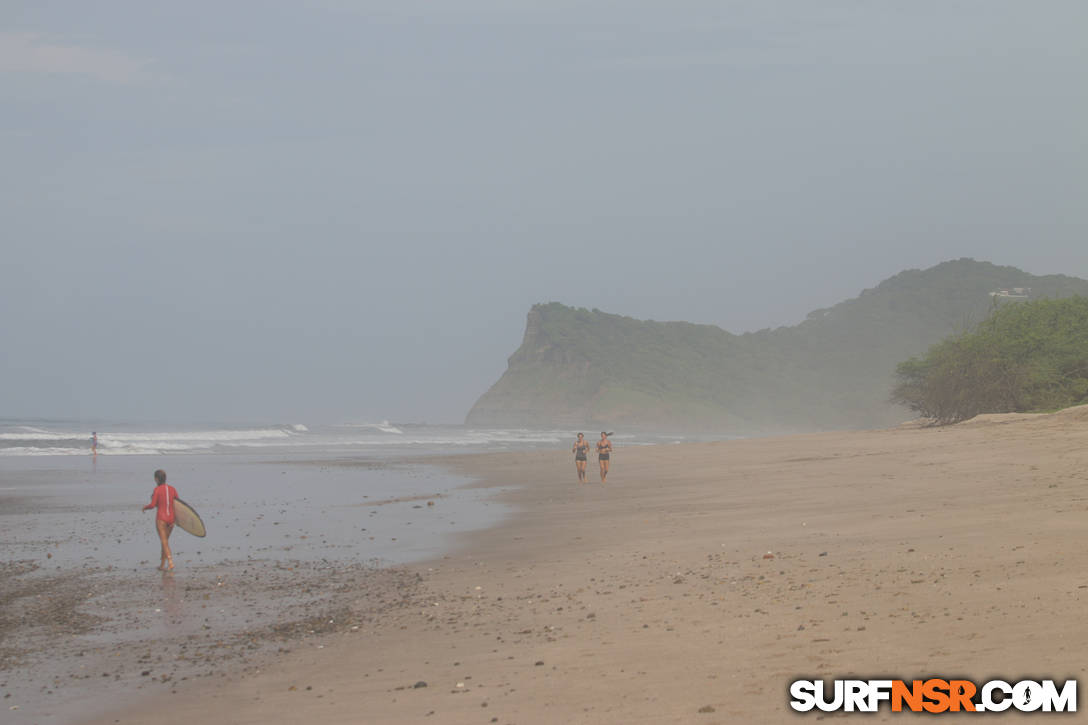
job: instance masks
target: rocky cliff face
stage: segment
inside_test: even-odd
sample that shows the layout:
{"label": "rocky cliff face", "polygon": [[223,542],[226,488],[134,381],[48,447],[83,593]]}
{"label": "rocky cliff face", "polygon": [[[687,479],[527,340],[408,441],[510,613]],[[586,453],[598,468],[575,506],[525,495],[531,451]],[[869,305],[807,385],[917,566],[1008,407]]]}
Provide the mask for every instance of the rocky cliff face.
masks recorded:
{"label": "rocky cliff face", "polygon": [[994,304],[1016,302],[996,300],[990,293],[1013,287],[1031,287],[1031,298],[1088,295],[1088,281],[1062,276],[1035,277],[1016,269],[962,258],[925,270],[908,270],[834,307],[815,311],[798,325],[736,336],[710,325],[647,321],[553,303],[536,305],[529,311],[523,343],[509,359],[507,372],[475,404],[465,420],[468,425],[502,427],[633,427],[678,430],[718,430],[742,434],[888,426],[907,418],[907,412],[887,403],[896,363],[924,352],[930,345],[983,319]]}
{"label": "rocky cliff face", "polygon": [[554,317],[557,305],[535,305],[528,313],[523,343],[508,360],[508,370],[492,388],[478,400],[465,419],[469,425],[527,427],[555,425],[572,425],[592,421],[591,402],[596,387],[591,359],[573,346],[564,344],[562,337],[552,337],[546,329],[545,318]]}

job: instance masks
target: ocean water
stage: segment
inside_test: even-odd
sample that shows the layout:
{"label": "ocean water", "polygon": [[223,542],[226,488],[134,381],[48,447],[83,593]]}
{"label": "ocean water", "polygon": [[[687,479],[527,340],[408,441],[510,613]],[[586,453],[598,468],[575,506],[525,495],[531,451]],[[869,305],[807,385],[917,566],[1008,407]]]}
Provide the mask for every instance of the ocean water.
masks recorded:
{"label": "ocean water", "polygon": [[[461,533],[493,525],[510,512],[494,499],[494,492],[464,487],[471,481],[427,462],[428,456],[458,453],[509,451],[544,448],[569,449],[574,433],[560,430],[494,429],[388,423],[181,426],[158,424],[95,423],[99,454],[91,455],[91,426],[72,422],[0,420],[0,557],[7,560],[33,560],[51,570],[80,566],[138,568],[159,563],[153,513],[139,510],[150,499],[154,469],[166,469],[169,483],[202,515],[209,533],[201,540],[177,530],[171,539],[176,561],[204,564],[251,559],[357,561],[392,564],[432,558],[446,551]],[[680,441],[682,436],[616,434],[616,446]],[[557,485],[568,481],[570,472],[565,466],[557,472]]]}
{"label": "ocean water", "polygon": [[482,430],[455,426],[395,425],[388,422],[323,425],[290,424],[237,426],[101,423],[94,425],[44,421],[0,421],[0,456],[85,456],[90,453],[92,432],[98,434],[98,454],[105,456],[128,455],[274,453],[284,455],[326,455],[351,454],[387,458],[473,450],[485,451],[559,444],[565,436],[560,431]]}
{"label": "ocean water", "polygon": [[[574,438],[575,430],[485,429],[454,425],[396,424],[385,421],[375,423],[243,425],[189,425],[102,423],[93,424],[58,421],[0,420],[0,456],[86,456],[90,454],[92,432],[98,434],[98,453],[102,456],[131,455],[266,453],[270,454],[312,456],[360,455],[382,459],[451,453],[520,450],[547,447],[566,448]],[[619,445],[636,445],[710,439],[706,437],[644,433],[633,434],[617,433],[612,438]],[[587,430],[586,435],[593,442],[598,436],[598,432]]]}

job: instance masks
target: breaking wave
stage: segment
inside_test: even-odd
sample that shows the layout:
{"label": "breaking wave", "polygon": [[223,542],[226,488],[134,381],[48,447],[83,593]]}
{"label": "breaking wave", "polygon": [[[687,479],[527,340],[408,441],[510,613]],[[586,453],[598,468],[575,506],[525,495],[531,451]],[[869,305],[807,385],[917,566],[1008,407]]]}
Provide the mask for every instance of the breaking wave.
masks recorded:
{"label": "breaking wave", "polygon": [[404,431],[392,424],[386,419],[379,423],[352,423],[342,424],[338,427],[360,429],[371,429],[386,433],[402,435]]}
{"label": "breaking wave", "polygon": [[[309,431],[304,425],[297,424],[293,426],[235,429],[224,428],[176,430],[133,429],[103,430],[97,433],[97,452],[104,455],[149,455],[167,453],[203,452],[212,451],[224,446],[255,445],[270,442],[287,444]],[[41,428],[26,426],[0,426],[0,455],[88,455],[92,449],[92,432]]]}
{"label": "breaking wave", "polygon": [[[369,457],[439,454],[446,452],[502,451],[541,448],[566,448],[575,435],[570,431],[560,430],[467,428],[459,425],[394,424],[387,420],[379,422],[320,425],[289,424],[268,426],[187,428],[163,426],[129,426],[98,424],[98,454],[105,456],[123,455],[252,454],[350,455],[355,453]],[[0,423],[0,456],[86,456],[91,454],[91,429],[76,430],[74,425],[38,425]],[[625,446],[654,442],[673,443],[675,436],[618,435]]]}

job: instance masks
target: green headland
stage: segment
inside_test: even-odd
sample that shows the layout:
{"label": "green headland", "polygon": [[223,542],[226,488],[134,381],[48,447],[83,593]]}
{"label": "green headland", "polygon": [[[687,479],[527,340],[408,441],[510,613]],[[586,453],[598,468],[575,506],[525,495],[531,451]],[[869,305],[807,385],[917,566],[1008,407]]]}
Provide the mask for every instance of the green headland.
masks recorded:
{"label": "green headland", "polygon": [[926,355],[930,348],[945,339],[970,333],[1001,307],[1032,300],[1088,296],[1088,281],[1063,275],[1034,276],[1016,268],[963,258],[925,269],[904,271],[832,307],[814,310],[797,325],[735,335],[713,325],[643,320],[555,303],[533,305],[529,312],[523,342],[510,358],[507,371],[475,404],[465,420],[468,425],[543,427],[590,426],[718,431],[746,434],[892,426],[917,415],[902,396],[892,403],[899,363]]}

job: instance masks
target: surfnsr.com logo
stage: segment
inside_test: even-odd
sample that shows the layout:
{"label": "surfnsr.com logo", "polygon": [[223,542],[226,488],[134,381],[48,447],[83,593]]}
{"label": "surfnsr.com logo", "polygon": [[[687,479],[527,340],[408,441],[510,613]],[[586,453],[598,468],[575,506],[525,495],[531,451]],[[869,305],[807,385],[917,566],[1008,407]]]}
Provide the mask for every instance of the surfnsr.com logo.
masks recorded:
{"label": "surfnsr.com logo", "polygon": [[816,709],[827,712],[876,712],[886,704],[892,712],[1001,712],[1012,709],[1024,712],[1077,712],[1077,680],[1067,680],[1060,686],[1053,680],[1007,682],[1003,680],[991,680],[980,685],[968,680],[930,678],[910,681],[885,679],[855,680],[834,680],[830,688],[821,680],[795,680],[790,687],[790,705],[795,711],[806,712]]}

